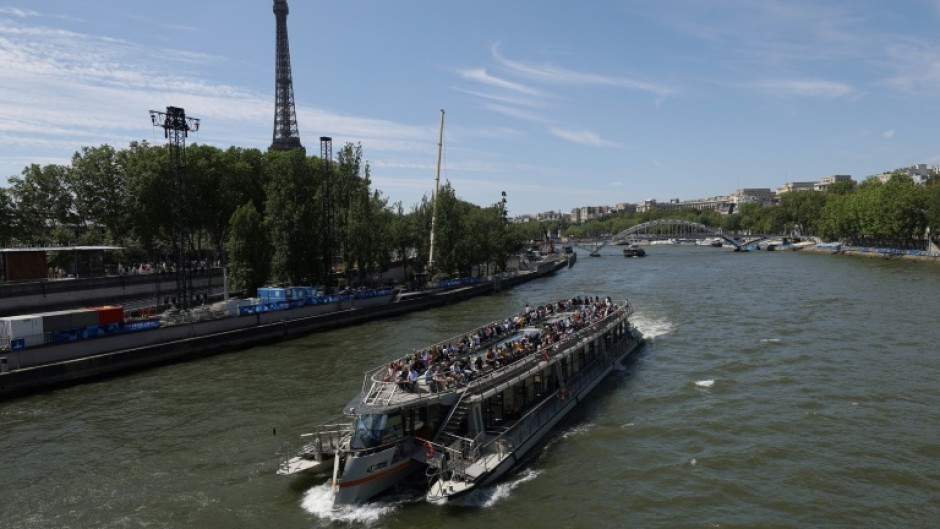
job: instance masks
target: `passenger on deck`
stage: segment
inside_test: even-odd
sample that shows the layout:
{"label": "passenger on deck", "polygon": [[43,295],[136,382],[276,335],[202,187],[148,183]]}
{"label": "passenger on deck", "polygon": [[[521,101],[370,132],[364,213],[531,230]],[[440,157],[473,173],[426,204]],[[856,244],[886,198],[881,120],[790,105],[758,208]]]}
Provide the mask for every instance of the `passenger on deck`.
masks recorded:
{"label": "passenger on deck", "polygon": [[492,348],[489,348],[485,354],[484,361],[487,366],[492,369],[495,369],[499,367],[499,363],[494,353]]}
{"label": "passenger on deck", "polygon": [[438,392],[446,390],[448,380],[444,373],[441,370],[439,366],[436,366],[434,374],[435,390]]}
{"label": "passenger on deck", "polygon": [[437,392],[436,381],[435,383],[434,376],[435,372],[433,366],[428,366],[424,374],[425,383],[431,392]]}
{"label": "passenger on deck", "polygon": [[408,391],[413,392],[417,392],[417,384],[419,376],[418,372],[414,366],[412,366],[408,373],[408,375],[406,387]]}

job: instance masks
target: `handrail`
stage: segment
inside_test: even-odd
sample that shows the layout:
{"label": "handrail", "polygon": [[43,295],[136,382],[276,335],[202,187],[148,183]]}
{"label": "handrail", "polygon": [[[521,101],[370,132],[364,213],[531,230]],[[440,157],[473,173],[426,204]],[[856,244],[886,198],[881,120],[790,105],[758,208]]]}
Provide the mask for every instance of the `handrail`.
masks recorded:
{"label": "handrail", "polygon": [[[564,348],[568,348],[588,334],[598,332],[602,325],[609,327],[609,322],[622,316],[627,317],[633,314],[633,309],[628,300],[620,300],[612,303],[616,309],[606,316],[564,337],[560,341],[546,345],[542,345],[534,352],[521,359],[491,371],[475,379],[469,383],[475,393],[486,390],[496,385],[504,379],[515,375],[516,371],[522,366],[521,362],[533,364],[538,363],[543,357],[543,352],[551,356],[553,352]],[[374,380],[371,375],[381,372],[384,366],[365,372],[363,388],[371,380],[372,385],[367,394],[363,389],[366,399],[375,388],[375,394],[383,393],[380,388],[391,384],[398,388],[398,381],[382,381]],[[480,347],[472,349],[468,355],[502,339],[507,335],[497,336],[485,345],[481,343]],[[458,387],[436,392],[435,395],[456,392]],[[548,314],[536,323],[542,322],[549,318]],[[444,341],[433,345],[448,343]],[[392,401],[388,398],[386,405]]]}
{"label": "handrail", "polygon": [[[608,362],[602,362],[600,357],[595,357],[592,362],[569,379],[561,386],[546,395],[543,399],[505,430],[483,445],[478,442],[484,437],[485,431],[478,432],[477,436],[473,439],[454,436],[459,440],[468,441],[471,454],[465,456],[462,451],[456,451],[440,444],[435,444],[450,452],[456,452],[457,456],[452,458],[446,469],[457,474],[463,474],[461,467],[465,459],[476,460],[481,452],[485,452],[487,447],[501,444],[509,446],[518,440],[519,432],[525,428],[540,427],[553,417],[559,408],[565,406],[568,398],[575,398],[589,383],[598,379]],[[593,331],[598,334],[605,333],[617,322],[629,316],[629,310],[612,314],[617,319]],[[608,354],[616,348],[627,345],[630,340],[628,331],[618,340],[612,343],[604,354]],[[489,470],[489,455],[481,460],[487,471]],[[562,399],[562,389],[567,391]],[[542,417],[546,410],[550,410],[546,416]]]}

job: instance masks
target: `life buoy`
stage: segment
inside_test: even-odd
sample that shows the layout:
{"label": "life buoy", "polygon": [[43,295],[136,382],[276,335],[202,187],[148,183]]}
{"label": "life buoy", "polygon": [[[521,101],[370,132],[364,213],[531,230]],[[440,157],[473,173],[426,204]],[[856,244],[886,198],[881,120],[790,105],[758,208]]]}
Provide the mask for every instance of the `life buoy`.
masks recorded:
{"label": "life buoy", "polygon": [[566,401],[568,397],[568,392],[567,388],[564,387],[559,390],[558,395],[558,396],[561,401]]}
{"label": "life buoy", "polygon": [[435,454],[435,450],[434,446],[430,441],[426,441],[424,446],[425,450],[425,454],[427,459],[431,459],[433,458]]}

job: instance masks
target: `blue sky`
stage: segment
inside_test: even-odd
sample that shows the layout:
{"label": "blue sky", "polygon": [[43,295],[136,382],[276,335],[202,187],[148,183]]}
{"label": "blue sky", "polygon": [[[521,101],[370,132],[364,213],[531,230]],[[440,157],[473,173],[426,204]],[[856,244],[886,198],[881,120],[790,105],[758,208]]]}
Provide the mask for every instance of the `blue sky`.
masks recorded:
{"label": "blue sky", "polygon": [[[511,215],[648,199],[691,199],[730,193],[740,187],[777,187],[788,181],[812,181],[831,174],[851,174],[855,179],[915,163],[940,164],[940,146],[933,118],[940,113],[940,0],[802,2],[777,0],[644,0],[560,2],[517,0],[459,2],[370,0],[338,2],[291,0],[288,24],[300,135],[309,153],[319,154],[319,136],[333,136],[335,150],[347,141],[362,143],[376,189],[408,209],[433,187],[440,108],[446,110],[442,179],[450,179],[460,197],[483,206],[495,203],[506,190]],[[165,141],[149,121],[148,110],[180,105],[203,122],[189,142],[267,149],[273,136],[275,24],[271,0],[188,1],[52,0],[0,3],[0,186],[30,163],[67,163],[80,146],[107,143],[123,148],[132,140]]]}

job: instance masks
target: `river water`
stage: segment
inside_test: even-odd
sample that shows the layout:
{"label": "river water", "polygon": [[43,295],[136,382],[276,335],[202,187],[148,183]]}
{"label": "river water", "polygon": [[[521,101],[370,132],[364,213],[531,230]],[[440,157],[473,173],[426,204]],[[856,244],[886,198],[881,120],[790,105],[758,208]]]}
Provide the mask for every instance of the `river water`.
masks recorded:
{"label": "river water", "polygon": [[[236,353],[171,366],[0,403],[0,527],[11,529],[40,527],[135,528],[502,527],[539,528],[863,527],[933,528],[940,524],[940,343],[940,266],[793,252],[734,253],[712,248],[651,246],[646,258],[623,259],[618,248],[605,249],[602,258],[581,257],[575,267],[505,292],[441,308]],[[629,298],[637,308],[634,321],[650,340],[625,370],[610,377],[523,468],[510,478],[455,505],[433,506],[406,489],[369,505],[331,512],[326,476],[287,478],[275,475],[276,453],[316,423],[334,418],[362,385],[362,372],[410,349],[452,336],[524,307],[578,294]]]}

